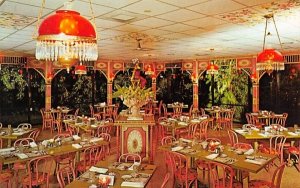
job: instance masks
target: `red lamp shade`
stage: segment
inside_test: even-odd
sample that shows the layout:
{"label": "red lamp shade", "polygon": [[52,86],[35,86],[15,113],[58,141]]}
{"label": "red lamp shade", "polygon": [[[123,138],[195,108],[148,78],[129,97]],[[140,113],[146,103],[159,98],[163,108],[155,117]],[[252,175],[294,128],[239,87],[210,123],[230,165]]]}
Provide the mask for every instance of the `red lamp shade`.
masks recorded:
{"label": "red lamp shade", "polygon": [[85,65],[79,64],[81,65],[77,65],[75,68],[75,74],[79,75],[83,75],[87,74],[87,70]]}
{"label": "red lamp shade", "polygon": [[69,68],[77,62],[80,61],[96,61],[98,57],[97,43],[96,32],[94,27],[88,20],[81,16],[78,12],[70,10],[58,10],[55,14],[48,17],[40,24],[38,31],[37,43],[36,48],[36,58],[39,60],[54,61],[58,61],[67,68]]}
{"label": "red lamp shade", "polygon": [[145,72],[146,75],[153,75],[154,73],[153,69],[152,71],[152,66],[150,65],[148,65]]}
{"label": "red lamp shade", "polygon": [[[93,26],[88,20],[81,16],[78,12],[70,10],[58,10],[55,14],[48,17],[41,23],[38,31],[39,37],[40,38],[42,38],[43,34],[45,37],[51,37],[46,35],[63,35],[63,34],[74,38],[75,37],[85,37],[89,38],[94,39],[96,38],[96,34],[95,30]],[[55,41],[57,36],[53,36]]]}
{"label": "red lamp shade", "polygon": [[274,49],[264,49],[259,55],[258,53],[256,68],[258,70],[264,70],[266,71],[270,74],[273,70],[284,70],[284,58],[282,54]]}
{"label": "red lamp shade", "polygon": [[251,81],[252,80],[256,80],[257,78],[256,73],[252,73],[250,76]]}
{"label": "red lamp shade", "polygon": [[218,69],[220,68],[216,65],[214,64],[210,64],[208,65],[206,71],[207,69],[207,74],[218,74]]}

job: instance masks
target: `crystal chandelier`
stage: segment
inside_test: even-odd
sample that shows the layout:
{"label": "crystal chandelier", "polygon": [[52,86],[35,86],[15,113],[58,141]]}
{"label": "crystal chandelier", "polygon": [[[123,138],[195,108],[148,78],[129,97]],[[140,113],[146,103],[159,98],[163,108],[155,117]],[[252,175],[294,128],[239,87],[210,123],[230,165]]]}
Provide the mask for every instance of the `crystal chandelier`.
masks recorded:
{"label": "crystal chandelier", "polygon": [[[71,10],[70,6],[72,2],[66,2],[64,10],[60,10],[56,11],[56,14],[46,17],[39,26],[36,47],[36,58],[39,60],[54,61],[58,61],[62,66],[68,70],[72,66],[77,63],[83,61],[96,61],[98,57],[97,41],[96,32],[94,25],[88,20],[80,15],[78,12]],[[40,14],[38,20],[40,19],[42,10],[45,4],[45,0],[43,1]],[[93,16],[93,11],[90,0],[90,5]]]}
{"label": "crystal chandelier", "polygon": [[268,20],[272,19],[274,25],[276,30],[276,33],[282,50],[282,45],[277,28],[273,14],[269,14],[264,16],[266,19],[265,31],[264,35],[263,50],[262,52],[258,54],[256,68],[258,70],[263,70],[270,74],[275,70],[275,71],[280,70],[284,70],[284,58],[282,54],[278,51],[272,48],[265,48],[266,38],[267,35],[270,35],[270,33],[267,34],[268,24]]}

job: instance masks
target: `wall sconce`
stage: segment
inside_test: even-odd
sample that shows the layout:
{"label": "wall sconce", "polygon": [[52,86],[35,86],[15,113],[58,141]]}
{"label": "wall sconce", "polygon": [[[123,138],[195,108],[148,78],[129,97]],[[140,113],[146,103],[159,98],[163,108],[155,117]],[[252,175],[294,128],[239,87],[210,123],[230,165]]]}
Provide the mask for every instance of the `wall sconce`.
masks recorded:
{"label": "wall sconce", "polygon": [[193,83],[196,83],[198,79],[198,78],[195,72],[192,74],[191,75],[191,79]]}
{"label": "wall sconce", "polygon": [[258,82],[256,73],[252,73],[250,76],[250,78],[253,84],[259,83]]}

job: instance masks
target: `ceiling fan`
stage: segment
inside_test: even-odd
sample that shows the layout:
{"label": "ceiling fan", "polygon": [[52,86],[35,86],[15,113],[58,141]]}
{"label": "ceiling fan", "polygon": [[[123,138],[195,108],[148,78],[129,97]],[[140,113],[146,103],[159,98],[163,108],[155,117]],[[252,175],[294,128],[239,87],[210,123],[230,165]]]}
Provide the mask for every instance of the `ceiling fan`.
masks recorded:
{"label": "ceiling fan", "polygon": [[143,39],[139,38],[136,39],[137,43],[137,48],[136,46],[135,50],[142,51],[150,51],[154,49],[150,48],[142,47],[142,43]]}

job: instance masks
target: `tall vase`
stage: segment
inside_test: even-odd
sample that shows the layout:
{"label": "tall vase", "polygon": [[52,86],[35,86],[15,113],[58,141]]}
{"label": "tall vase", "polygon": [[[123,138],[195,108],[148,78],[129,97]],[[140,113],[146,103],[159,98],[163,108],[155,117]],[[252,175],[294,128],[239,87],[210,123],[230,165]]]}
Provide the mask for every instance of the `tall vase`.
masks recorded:
{"label": "tall vase", "polygon": [[131,109],[131,117],[141,117],[140,111],[140,107],[136,106],[132,106]]}

